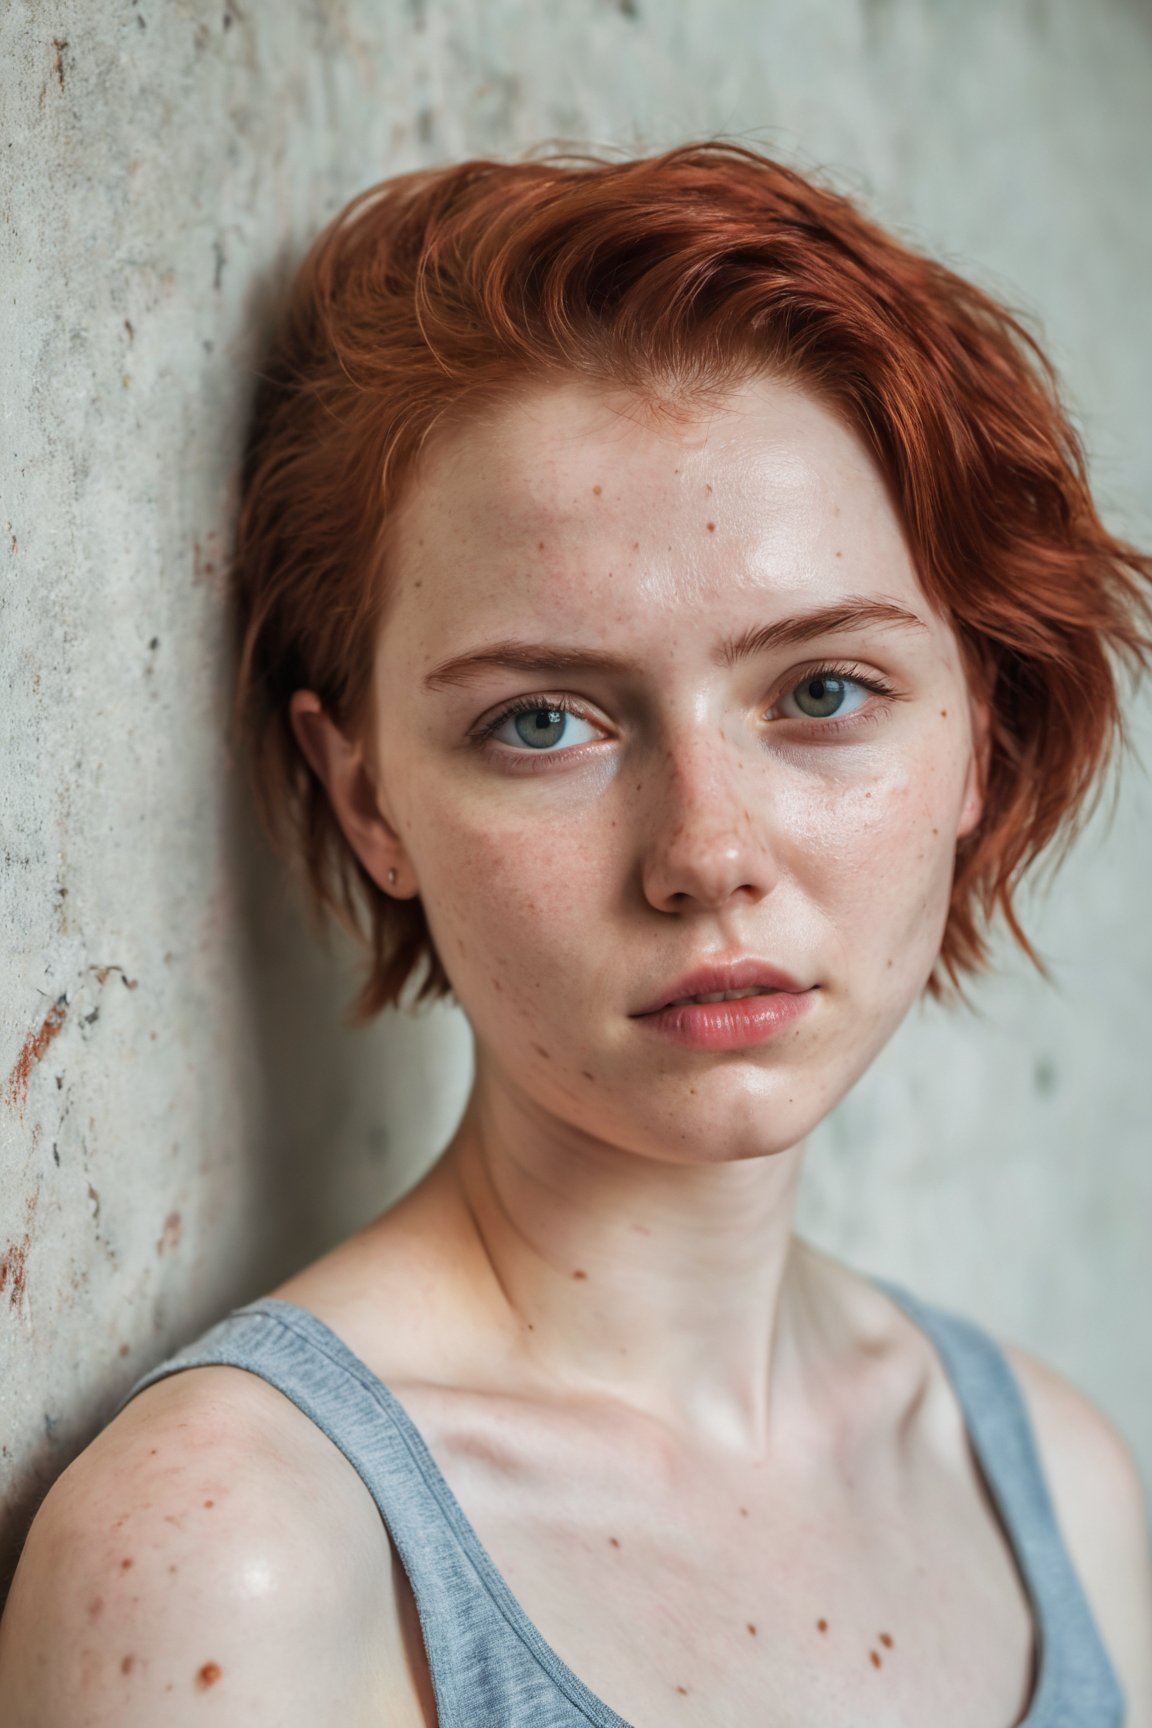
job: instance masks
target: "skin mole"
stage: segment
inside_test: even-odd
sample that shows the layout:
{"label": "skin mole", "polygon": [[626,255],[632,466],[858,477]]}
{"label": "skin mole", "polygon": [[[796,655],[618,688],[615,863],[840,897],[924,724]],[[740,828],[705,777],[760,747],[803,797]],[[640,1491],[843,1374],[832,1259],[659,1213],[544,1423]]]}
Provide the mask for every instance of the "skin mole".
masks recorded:
{"label": "skin mole", "polygon": [[754,1636],[758,1635],[756,1624],[748,1622],[747,1625],[747,1630],[750,1635]]}
{"label": "skin mole", "polygon": [[212,1686],[220,1679],[222,1671],[218,1663],[209,1660],[201,1666],[196,1675],[196,1684],[199,1689],[205,1690]]}
{"label": "skin mole", "polygon": [[126,1654],[122,1659],[120,1667],[123,1674],[127,1674],[131,1672],[135,1662],[135,1657],[130,1654]]}
{"label": "skin mole", "polygon": [[575,1269],[572,1273],[573,1280],[579,1281],[583,1281],[587,1280],[588,1275],[586,1271],[581,1269]]}
{"label": "skin mole", "polygon": [[131,1568],[134,1562],[132,1557],[124,1557],[121,1562],[121,1569],[126,1570]]}
{"label": "skin mole", "polygon": [[823,1634],[827,1633],[828,1627],[828,1623],[826,1619],[822,1618],[816,1622],[818,1631]]}
{"label": "skin mole", "polygon": [[611,1546],[618,1549],[622,1546],[619,1539],[612,1535],[609,1540]]}
{"label": "skin mole", "polygon": [[879,1636],[879,1640],[881,1644],[890,1649],[893,1647],[893,1639],[887,1633],[883,1632]]}
{"label": "skin mole", "polygon": [[882,1661],[879,1653],[872,1649],[869,1653],[871,1664],[878,1669],[882,1666]]}

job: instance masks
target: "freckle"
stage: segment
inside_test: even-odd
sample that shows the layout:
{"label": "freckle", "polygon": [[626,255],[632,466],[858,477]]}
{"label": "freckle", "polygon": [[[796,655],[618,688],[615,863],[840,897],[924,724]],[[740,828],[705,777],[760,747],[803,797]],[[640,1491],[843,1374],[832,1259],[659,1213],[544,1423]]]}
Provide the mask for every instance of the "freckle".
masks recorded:
{"label": "freckle", "polygon": [[602,494],[602,486],[599,484],[595,484],[592,489],[594,494],[598,496]]}
{"label": "freckle", "polygon": [[879,1641],[887,1648],[891,1649],[893,1646],[893,1641],[890,1635],[882,1632],[879,1636]]}
{"label": "freckle", "polygon": [[933,827],[931,831],[933,836],[939,836],[939,828]]}
{"label": "freckle", "polygon": [[542,542],[538,542],[538,551],[545,551],[545,542],[541,541]]}
{"label": "freckle", "polygon": [[594,1081],[594,1075],[590,1072],[586,1070],[581,1070],[582,1077],[583,1077],[590,1081]]}
{"label": "freckle", "polygon": [[201,1666],[196,1677],[196,1683],[199,1689],[205,1690],[215,1684],[221,1676],[221,1668],[216,1662],[210,1661]]}
{"label": "freckle", "polygon": [[97,1597],[89,1604],[88,1611],[90,1617],[94,1619],[98,1617],[102,1612],[104,1604],[102,1597]]}
{"label": "freckle", "polygon": [[121,1569],[126,1570],[132,1567],[133,1563],[133,1557],[124,1557],[121,1562]]}
{"label": "freckle", "polygon": [[689,1695],[689,1689],[682,1685],[678,1685],[676,1689],[678,1694],[685,1696]]}
{"label": "freckle", "polygon": [[169,1574],[175,1575],[178,1571],[178,1567],[174,1564],[170,1564],[168,1568]]}
{"label": "freckle", "polygon": [[537,1043],[533,1042],[532,1047],[542,1058],[551,1059],[551,1053]]}
{"label": "freckle", "polygon": [[842,558],[843,554],[841,550],[837,550],[835,554],[836,558]]}
{"label": "freckle", "polygon": [[748,1509],[742,1505],[739,1509],[740,1516],[747,1518],[749,1515]]}
{"label": "freckle", "polygon": [[828,1623],[826,1619],[821,1618],[816,1622],[818,1631],[822,1634],[826,1634],[828,1630]]}
{"label": "freckle", "polygon": [[499,993],[503,993],[502,986],[498,980],[493,977],[491,981],[495,990]]}
{"label": "freckle", "polygon": [[586,1271],[579,1269],[575,1269],[572,1273],[572,1279],[579,1281],[583,1281],[587,1279],[587,1275]]}
{"label": "freckle", "polygon": [[157,1449],[153,1447],[150,1451],[150,1455],[153,1456],[157,1455]]}
{"label": "freckle", "polygon": [[750,1635],[757,1636],[757,1627],[752,1623],[747,1623],[747,1630]]}
{"label": "freckle", "polygon": [[874,1649],[869,1652],[871,1664],[877,1669],[881,1667],[882,1663],[881,1657]]}
{"label": "freckle", "polygon": [[215,1503],[213,1499],[207,1499],[203,1504],[205,1509],[213,1508]]}
{"label": "freckle", "polygon": [[619,1539],[613,1536],[609,1538],[610,1545],[617,1549],[621,1547]]}
{"label": "freckle", "polygon": [[716,529],[716,525],[714,521],[709,521],[706,526],[707,526],[707,532],[714,533]]}
{"label": "freckle", "polygon": [[713,487],[711,483],[705,483],[705,490],[707,495],[712,495],[713,491]]}
{"label": "freckle", "polygon": [[694,1088],[689,1088],[689,1095],[693,1096],[697,1096],[697,1090]]}
{"label": "freckle", "polygon": [[129,1674],[133,1667],[135,1659],[130,1653],[123,1657],[120,1667],[123,1674]]}
{"label": "freckle", "polygon": [[940,716],[946,718],[949,712],[945,709],[941,709],[940,712]]}

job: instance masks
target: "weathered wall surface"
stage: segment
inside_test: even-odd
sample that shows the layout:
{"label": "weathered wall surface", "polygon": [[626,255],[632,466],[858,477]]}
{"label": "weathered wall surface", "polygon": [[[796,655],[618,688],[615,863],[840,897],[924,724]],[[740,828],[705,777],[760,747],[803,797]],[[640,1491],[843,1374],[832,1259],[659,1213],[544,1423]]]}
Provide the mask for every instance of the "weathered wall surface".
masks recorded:
{"label": "weathered wall surface", "polygon": [[[510,152],[547,138],[654,148],[706,133],[743,135],[832,170],[888,220],[1041,316],[1082,418],[1108,517],[1133,534],[1150,534],[1152,353],[1146,313],[1152,246],[1146,183],[1152,23],[1140,0],[807,0],[552,0],[339,0],[11,1],[0,23],[3,117],[0,241],[0,605],[0,1138],[0,1535],[11,1552],[38,1493],[93,1433],[143,1366],[375,1213],[447,1137],[467,1089],[471,1044],[461,1018],[449,1009],[348,1034],[339,1020],[350,982],[346,949],[319,947],[254,832],[224,732],[230,669],[221,581],[254,354],[285,271],[313,230],[355,190],[387,173],[465,153]],[[831,1248],[978,1315],[1061,1366],[1115,1415],[1152,1472],[1150,1066],[1147,1060],[1152,930],[1145,911],[1152,829],[1150,784],[1131,767],[1111,827],[1098,822],[1031,921],[1057,979],[1048,989],[1015,958],[977,997],[983,1017],[918,1015],[814,1143],[801,1223]],[[1137,739],[1152,736],[1148,698],[1134,711]]]}

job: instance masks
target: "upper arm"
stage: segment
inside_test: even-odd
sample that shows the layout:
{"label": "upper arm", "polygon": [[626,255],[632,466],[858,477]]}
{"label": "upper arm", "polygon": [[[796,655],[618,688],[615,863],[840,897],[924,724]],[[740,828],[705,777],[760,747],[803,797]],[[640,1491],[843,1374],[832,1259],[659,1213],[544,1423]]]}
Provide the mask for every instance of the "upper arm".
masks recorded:
{"label": "upper arm", "polygon": [[54,1485],[36,1516],[17,1570],[0,1630],[0,1688],[10,1728],[154,1728],[154,1724],[274,1722],[284,1728],[324,1721],[406,1723],[404,1711],[382,1713],[391,1693],[387,1651],[391,1578],[383,1532],[362,1523],[367,1490],[336,1478],[308,1479],[299,1458],[271,1443],[253,1416],[258,1393],[214,1407],[197,1391],[177,1386],[185,1374],[143,1392]]}
{"label": "upper arm", "polygon": [[1140,1473],[1130,1448],[1111,1421],[1079,1390],[1049,1366],[1023,1350],[1003,1346],[1024,1390],[1061,1531],[1127,1698],[1126,1728],[1152,1728],[1152,1552],[1149,1541],[1148,1512]]}

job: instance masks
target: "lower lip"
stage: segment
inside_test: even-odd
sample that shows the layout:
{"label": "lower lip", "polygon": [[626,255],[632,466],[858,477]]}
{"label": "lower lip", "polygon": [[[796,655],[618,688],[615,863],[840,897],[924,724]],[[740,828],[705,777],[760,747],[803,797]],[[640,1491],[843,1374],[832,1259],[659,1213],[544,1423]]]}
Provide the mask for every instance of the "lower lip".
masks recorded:
{"label": "lower lip", "polygon": [[674,1043],[697,1050],[727,1050],[743,1048],[765,1042],[795,1022],[806,1010],[815,993],[814,989],[801,992],[776,992],[717,1003],[681,1004],[636,1017],[639,1022]]}

